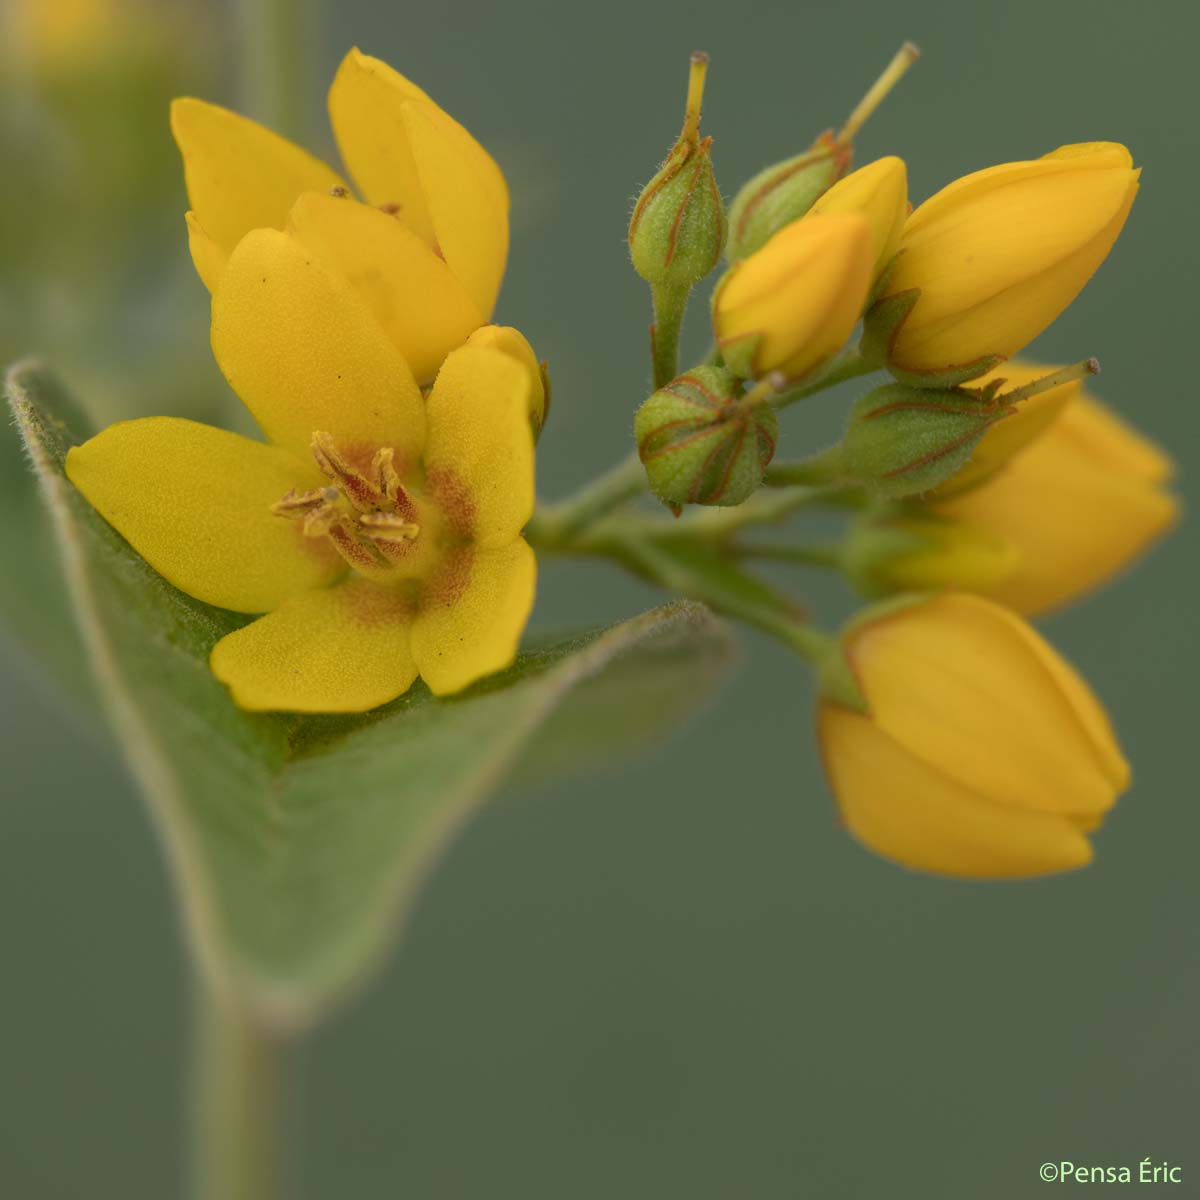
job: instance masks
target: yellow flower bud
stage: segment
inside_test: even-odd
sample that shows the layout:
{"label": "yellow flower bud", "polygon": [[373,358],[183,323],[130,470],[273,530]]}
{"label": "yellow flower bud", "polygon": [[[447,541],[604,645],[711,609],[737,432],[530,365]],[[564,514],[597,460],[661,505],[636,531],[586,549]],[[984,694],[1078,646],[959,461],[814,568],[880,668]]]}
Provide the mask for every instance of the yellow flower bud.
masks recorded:
{"label": "yellow flower bud", "polygon": [[793,382],[811,373],[845,343],[860,315],[870,289],[872,268],[871,227],[858,213],[836,213],[801,220],[778,231],[762,249],[732,267],[720,281],[713,295],[713,323],[716,337],[728,367],[743,378],[761,378],[777,371]]}
{"label": "yellow flower bud", "polygon": [[1010,573],[980,591],[1028,615],[1066,604],[1110,579],[1171,528],[1179,514],[1179,503],[1163,486],[1172,474],[1172,462],[1162,451],[1085,394],[1078,396],[1043,434],[985,483],[935,504],[937,514],[969,523],[1017,547],[1018,559]]}
{"label": "yellow flower bud", "polygon": [[874,275],[878,276],[897,251],[903,227],[908,214],[907,175],[905,163],[899,157],[889,156],[866,165],[834,184],[812,207],[809,217],[825,213],[854,212],[866,217],[871,229]]}
{"label": "yellow flower bud", "polygon": [[1081,678],[1030,626],[1009,611],[977,596],[946,594],[911,603],[881,607],[851,627],[841,645],[867,706],[863,713],[824,698],[818,709],[818,733],[826,771],[849,831],[868,848],[905,866],[938,874],[972,878],[1029,877],[1080,867],[1093,857],[1088,837],[1129,782],[1129,771],[1102,707]]}
{"label": "yellow flower bud", "polygon": [[898,259],[886,285],[887,294],[873,309],[867,325],[894,311],[885,301],[917,289],[913,306],[898,326],[886,331],[888,365],[907,373],[941,373],[1016,353],[1042,331],[1070,304],[1110,251],[1123,225],[1137,192],[1139,175],[1125,146],[1113,143],[1087,143],[1063,147],[1039,159],[998,165],[958,179],[916,209],[903,228]]}

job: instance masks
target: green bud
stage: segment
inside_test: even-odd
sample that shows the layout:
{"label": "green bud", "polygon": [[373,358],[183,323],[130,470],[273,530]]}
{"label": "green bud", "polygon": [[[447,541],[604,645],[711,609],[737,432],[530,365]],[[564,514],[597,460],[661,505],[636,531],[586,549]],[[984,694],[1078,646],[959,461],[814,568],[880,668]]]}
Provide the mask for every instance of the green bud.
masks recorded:
{"label": "green bud", "polygon": [[729,230],[727,256],[732,263],[757,251],[780,229],[805,215],[822,195],[845,174],[851,160],[851,146],[836,141],[828,130],[804,153],[768,167],[752,178],[739,192],[729,210]]}
{"label": "green bud", "polygon": [[988,391],[973,392],[962,389],[940,390],[921,389],[904,384],[889,384],[868,393],[854,405],[841,446],[841,466],[847,476],[886,497],[899,498],[929,491],[962,469],[989,426],[1006,411]]}
{"label": "green bud", "polygon": [[744,404],[736,377],[723,369],[705,366],[692,369],[649,397],[638,410],[634,425],[638,451],[654,494],[676,512],[685,504],[736,506],[748,498],[758,487],[775,452],[779,420],[769,404]]}
{"label": "green bud", "polygon": [[686,115],[682,133],[658,172],[642,191],[631,218],[628,237],[632,262],[639,275],[656,287],[686,291],[702,279],[719,263],[726,235],[726,210],[715,179],[711,159],[711,138],[699,138],[700,105],[708,59],[706,54],[693,54]]}

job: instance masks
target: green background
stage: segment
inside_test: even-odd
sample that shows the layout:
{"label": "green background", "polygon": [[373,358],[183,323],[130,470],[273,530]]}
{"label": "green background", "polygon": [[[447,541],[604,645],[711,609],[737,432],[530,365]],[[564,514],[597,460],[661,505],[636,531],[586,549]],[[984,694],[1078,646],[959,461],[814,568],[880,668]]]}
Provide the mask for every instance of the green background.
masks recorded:
{"label": "green background", "polygon": [[[565,786],[501,796],[461,839],[428,889],[406,943],[371,989],[315,1036],[293,1067],[291,1194],[300,1197],[728,1198],[1033,1197],[1044,1160],[1133,1167],[1145,1156],[1182,1165],[1186,1195],[1197,1186],[1197,1009],[1195,711],[1195,543],[1187,525],[1132,575],[1046,626],[1104,697],[1135,767],[1135,784],[1097,839],[1097,862],[1081,874],[1017,885],[955,883],[911,875],[868,855],[838,829],[812,746],[809,681],[800,663],[750,635],[742,668],[711,708],[653,756]],[[553,369],[554,411],[539,452],[540,491],[553,498],[626,452],[632,410],[645,392],[647,300],[623,253],[630,201],[677,133],[689,50],[712,52],[705,119],[724,191],[841,119],[904,38],[918,41],[925,56],[858,141],[859,160],[903,154],[917,201],[960,173],[1078,140],[1124,140],[1145,167],[1142,190],[1119,246],[1094,283],[1033,349],[1049,362],[1098,354],[1105,370],[1096,390],[1178,455],[1189,494],[1200,424],[1194,393],[1197,155],[1194,53],[1200,10],[1184,0],[1026,0],[988,7],[944,1],[824,3],[387,4],[342,0],[315,23],[312,117],[340,56],[355,42],[422,84],[497,154],[514,190],[513,251],[498,318],[521,326]],[[1,996],[0,1176],[4,1194],[30,1199],[175,1196],[184,1151],[190,980],[157,847],[122,764],[104,738],[71,713],[16,635],[0,641],[0,944],[6,949]],[[198,411],[224,388],[205,355],[204,297],[187,264],[181,183],[174,184],[163,262],[181,366],[138,393],[144,411]],[[544,567],[536,621],[545,626],[605,621],[646,608],[655,596],[606,567],[551,563]],[[136,370],[163,351],[162,317],[101,314],[111,358]],[[799,454],[833,434],[841,404],[788,413],[782,454]],[[226,12],[209,10],[212,58],[230,67],[205,94],[234,104],[238,43]],[[811,602],[832,623],[851,608],[839,585],[814,577]],[[171,154],[164,114],[145,153]],[[35,348],[72,353],[51,325]],[[700,313],[688,334],[696,355],[706,342]]]}

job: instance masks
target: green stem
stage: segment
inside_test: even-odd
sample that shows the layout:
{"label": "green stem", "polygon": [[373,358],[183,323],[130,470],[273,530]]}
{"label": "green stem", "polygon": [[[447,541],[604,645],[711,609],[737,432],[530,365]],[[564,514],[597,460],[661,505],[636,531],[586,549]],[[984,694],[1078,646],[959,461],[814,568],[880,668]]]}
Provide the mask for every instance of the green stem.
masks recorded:
{"label": "green stem", "polygon": [[234,7],[240,23],[242,107],[253,117],[284,136],[303,142],[308,126],[306,99],[311,82],[310,48],[315,44],[312,0],[244,0]]}
{"label": "green stem", "polygon": [[769,487],[792,487],[797,485],[818,486],[829,485],[845,478],[840,445],[834,445],[805,459],[775,463],[768,467],[764,475],[764,483]]}
{"label": "green stem", "polygon": [[652,350],[654,385],[655,390],[662,388],[679,375],[678,364],[679,340],[690,289],[669,287],[656,284],[651,286],[655,320],[652,329]]}
{"label": "green stem", "polygon": [[526,530],[527,537],[542,550],[563,549],[583,529],[645,491],[648,485],[644,469],[635,451],[565,500],[546,505],[539,505]]}
{"label": "green stem", "polygon": [[280,1176],[282,1090],[280,1080],[281,1043],[222,1000],[205,994],[198,1017],[197,1060],[193,1066],[195,1095],[194,1200],[275,1200],[283,1194]]}
{"label": "green stem", "polygon": [[804,387],[781,392],[769,401],[776,410],[780,410],[798,401],[811,396],[847,380],[872,373],[879,368],[860,354],[856,348],[846,347],[831,361],[823,374],[814,382]]}

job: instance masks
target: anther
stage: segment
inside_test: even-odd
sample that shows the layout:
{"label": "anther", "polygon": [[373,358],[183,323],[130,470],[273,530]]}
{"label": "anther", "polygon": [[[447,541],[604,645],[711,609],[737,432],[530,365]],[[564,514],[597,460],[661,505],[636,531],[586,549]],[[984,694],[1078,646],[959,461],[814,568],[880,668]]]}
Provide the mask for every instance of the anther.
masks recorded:
{"label": "anther", "polygon": [[364,511],[381,506],[384,501],[384,494],[344,458],[337,448],[332,435],[323,431],[317,431],[312,434],[311,445],[314,458],[319,468],[331,481],[335,483],[357,509]]}
{"label": "anther", "polygon": [[359,517],[359,523],[367,537],[374,541],[392,543],[414,541],[420,533],[420,526],[414,522],[408,521],[397,513],[367,513]]}

